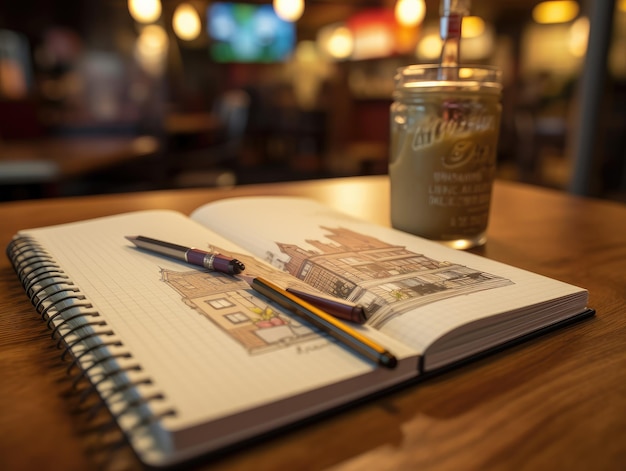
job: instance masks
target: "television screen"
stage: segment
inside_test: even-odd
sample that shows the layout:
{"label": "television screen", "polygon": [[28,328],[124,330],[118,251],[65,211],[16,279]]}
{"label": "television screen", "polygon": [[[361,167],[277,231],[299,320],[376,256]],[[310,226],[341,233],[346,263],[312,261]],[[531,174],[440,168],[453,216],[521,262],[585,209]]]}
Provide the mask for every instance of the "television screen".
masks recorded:
{"label": "television screen", "polygon": [[293,23],[282,20],[276,14],[272,6],[268,4],[261,5],[251,4],[220,2],[215,2],[210,4],[207,11],[207,25],[208,33],[212,41],[210,48],[212,58],[218,62],[271,62],[282,61],[288,58],[295,46],[295,28]]}

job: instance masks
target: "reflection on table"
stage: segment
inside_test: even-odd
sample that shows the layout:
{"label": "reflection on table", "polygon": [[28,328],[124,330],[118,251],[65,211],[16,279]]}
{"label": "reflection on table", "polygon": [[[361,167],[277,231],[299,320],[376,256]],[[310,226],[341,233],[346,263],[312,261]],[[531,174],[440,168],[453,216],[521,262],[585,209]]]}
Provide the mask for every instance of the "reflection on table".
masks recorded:
{"label": "reflection on table", "polygon": [[159,147],[158,139],[150,136],[126,137],[54,137],[41,139],[6,141],[0,142],[0,188],[9,195],[23,196],[24,185],[30,185],[36,196],[55,196],[63,193],[63,186],[78,181],[91,174],[123,166],[145,157],[157,154]]}

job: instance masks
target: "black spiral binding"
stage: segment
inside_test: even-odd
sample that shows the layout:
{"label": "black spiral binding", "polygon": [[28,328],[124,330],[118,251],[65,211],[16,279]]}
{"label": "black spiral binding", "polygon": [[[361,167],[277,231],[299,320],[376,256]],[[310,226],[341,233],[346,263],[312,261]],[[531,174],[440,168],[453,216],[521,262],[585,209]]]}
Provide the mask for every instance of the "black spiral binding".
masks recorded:
{"label": "black spiral binding", "polygon": [[[140,367],[137,365],[133,365],[101,374],[98,380],[92,381],[90,385],[81,392],[78,403],[85,403],[89,396],[97,391],[97,387],[114,376],[131,371],[140,371]],[[110,399],[115,393],[124,391],[128,388],[124,386],[131,383],[124,383],[124,385],[110,390],[105,394],[99,395],[103,399]],[[143,384],[149,384],[148,382]]]}
{"label": "black spiral binding", "polygon": [[[91,397],[96,397],[97,403],[85,409],[87,421],[93,420],[99,411],[112,402],[116,395],[122,395],[143,385],[153,384],[149,378],[130,378],[126,373],[142,371],[140,365],[132,363],[121,367],[116,361],[121,358],[132,359],[132,354],[124,351],[122,342],[117,339],[107,323],[94,308],[47,251],[31,237],[20,235],[13,239],[7,247],[6,252],[31,302],[51,332],[51,338],[56,341],[56,348],[62,349],[61,361],[71,361],[66,371],[71,381],[70,390],[78,395],[78,404],[83,404]],[[175,411],[171,409],[156,413],[144,407],[154,401],[161,401],[165,398],[160,392],[129,400],[122,397],[115,402],[124,401],[122,409],[111,413],[110,418],[102,427],[116,426],[121,416],[134,413],[138,419],[135,424],[123,431],[129,439],[144,427],[158,421],[165,416],[175,415]],[[97,369],[110,362],[116,365],[116,369]],[[99,390],[109,380],[114,380],[112,388]],[[110,351],[113,346],[120,352],[114,353]],[[82,383],[88,384],[82,389],[78,386]]]}

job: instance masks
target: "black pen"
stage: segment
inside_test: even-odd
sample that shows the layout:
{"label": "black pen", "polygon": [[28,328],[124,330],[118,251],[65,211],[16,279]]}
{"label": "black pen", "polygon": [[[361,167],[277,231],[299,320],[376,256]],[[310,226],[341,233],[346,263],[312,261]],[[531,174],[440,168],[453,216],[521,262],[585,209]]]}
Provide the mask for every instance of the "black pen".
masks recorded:
{"label": "black pen", "polygon": [[353,329],[327,313],[267,280],[261,278],[244,275],[239,275],[239,278],[244,279],[252,288],[320,329],[333,337],[344,345],[382,366],[393,369],[397,364],[397,359],[382,346]]}
{"label": "black pen", "polygon": [[221,254],[208,252],[192,247],[187,247],[139,235],[137,236],[126,236],[127,239],[140,248],[171,257],[188,263],[206,268],[213,271],[234,275],[241,273],[245,270],[244,264],[238,260]]}
{"label": "black pen", "polygon": [[[206,252],[195,248],[191,248],[143,236],[125,236],[129,241],[133,242],[136,246],[159,254],[168,256],[215,271],[237,276],[245,270],[244,264],[238,260],[230,258],[220,254]],[[361,324],[366,321],[365,313],[362,306],[342,300],[303,291],[289,287],[287,291],[332,315],[339,318]]]}

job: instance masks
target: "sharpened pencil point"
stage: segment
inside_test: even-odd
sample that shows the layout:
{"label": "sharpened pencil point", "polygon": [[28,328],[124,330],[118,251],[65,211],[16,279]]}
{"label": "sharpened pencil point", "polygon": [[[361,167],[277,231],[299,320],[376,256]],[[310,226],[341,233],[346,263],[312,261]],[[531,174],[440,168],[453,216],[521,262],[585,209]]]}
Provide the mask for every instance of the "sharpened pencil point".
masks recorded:
{"label": "sharpened pencil point", "polygon": [[238,277],[244,281],[249,284],[252,284],[254,277],[249,275],[243,274],[239,274]]}

